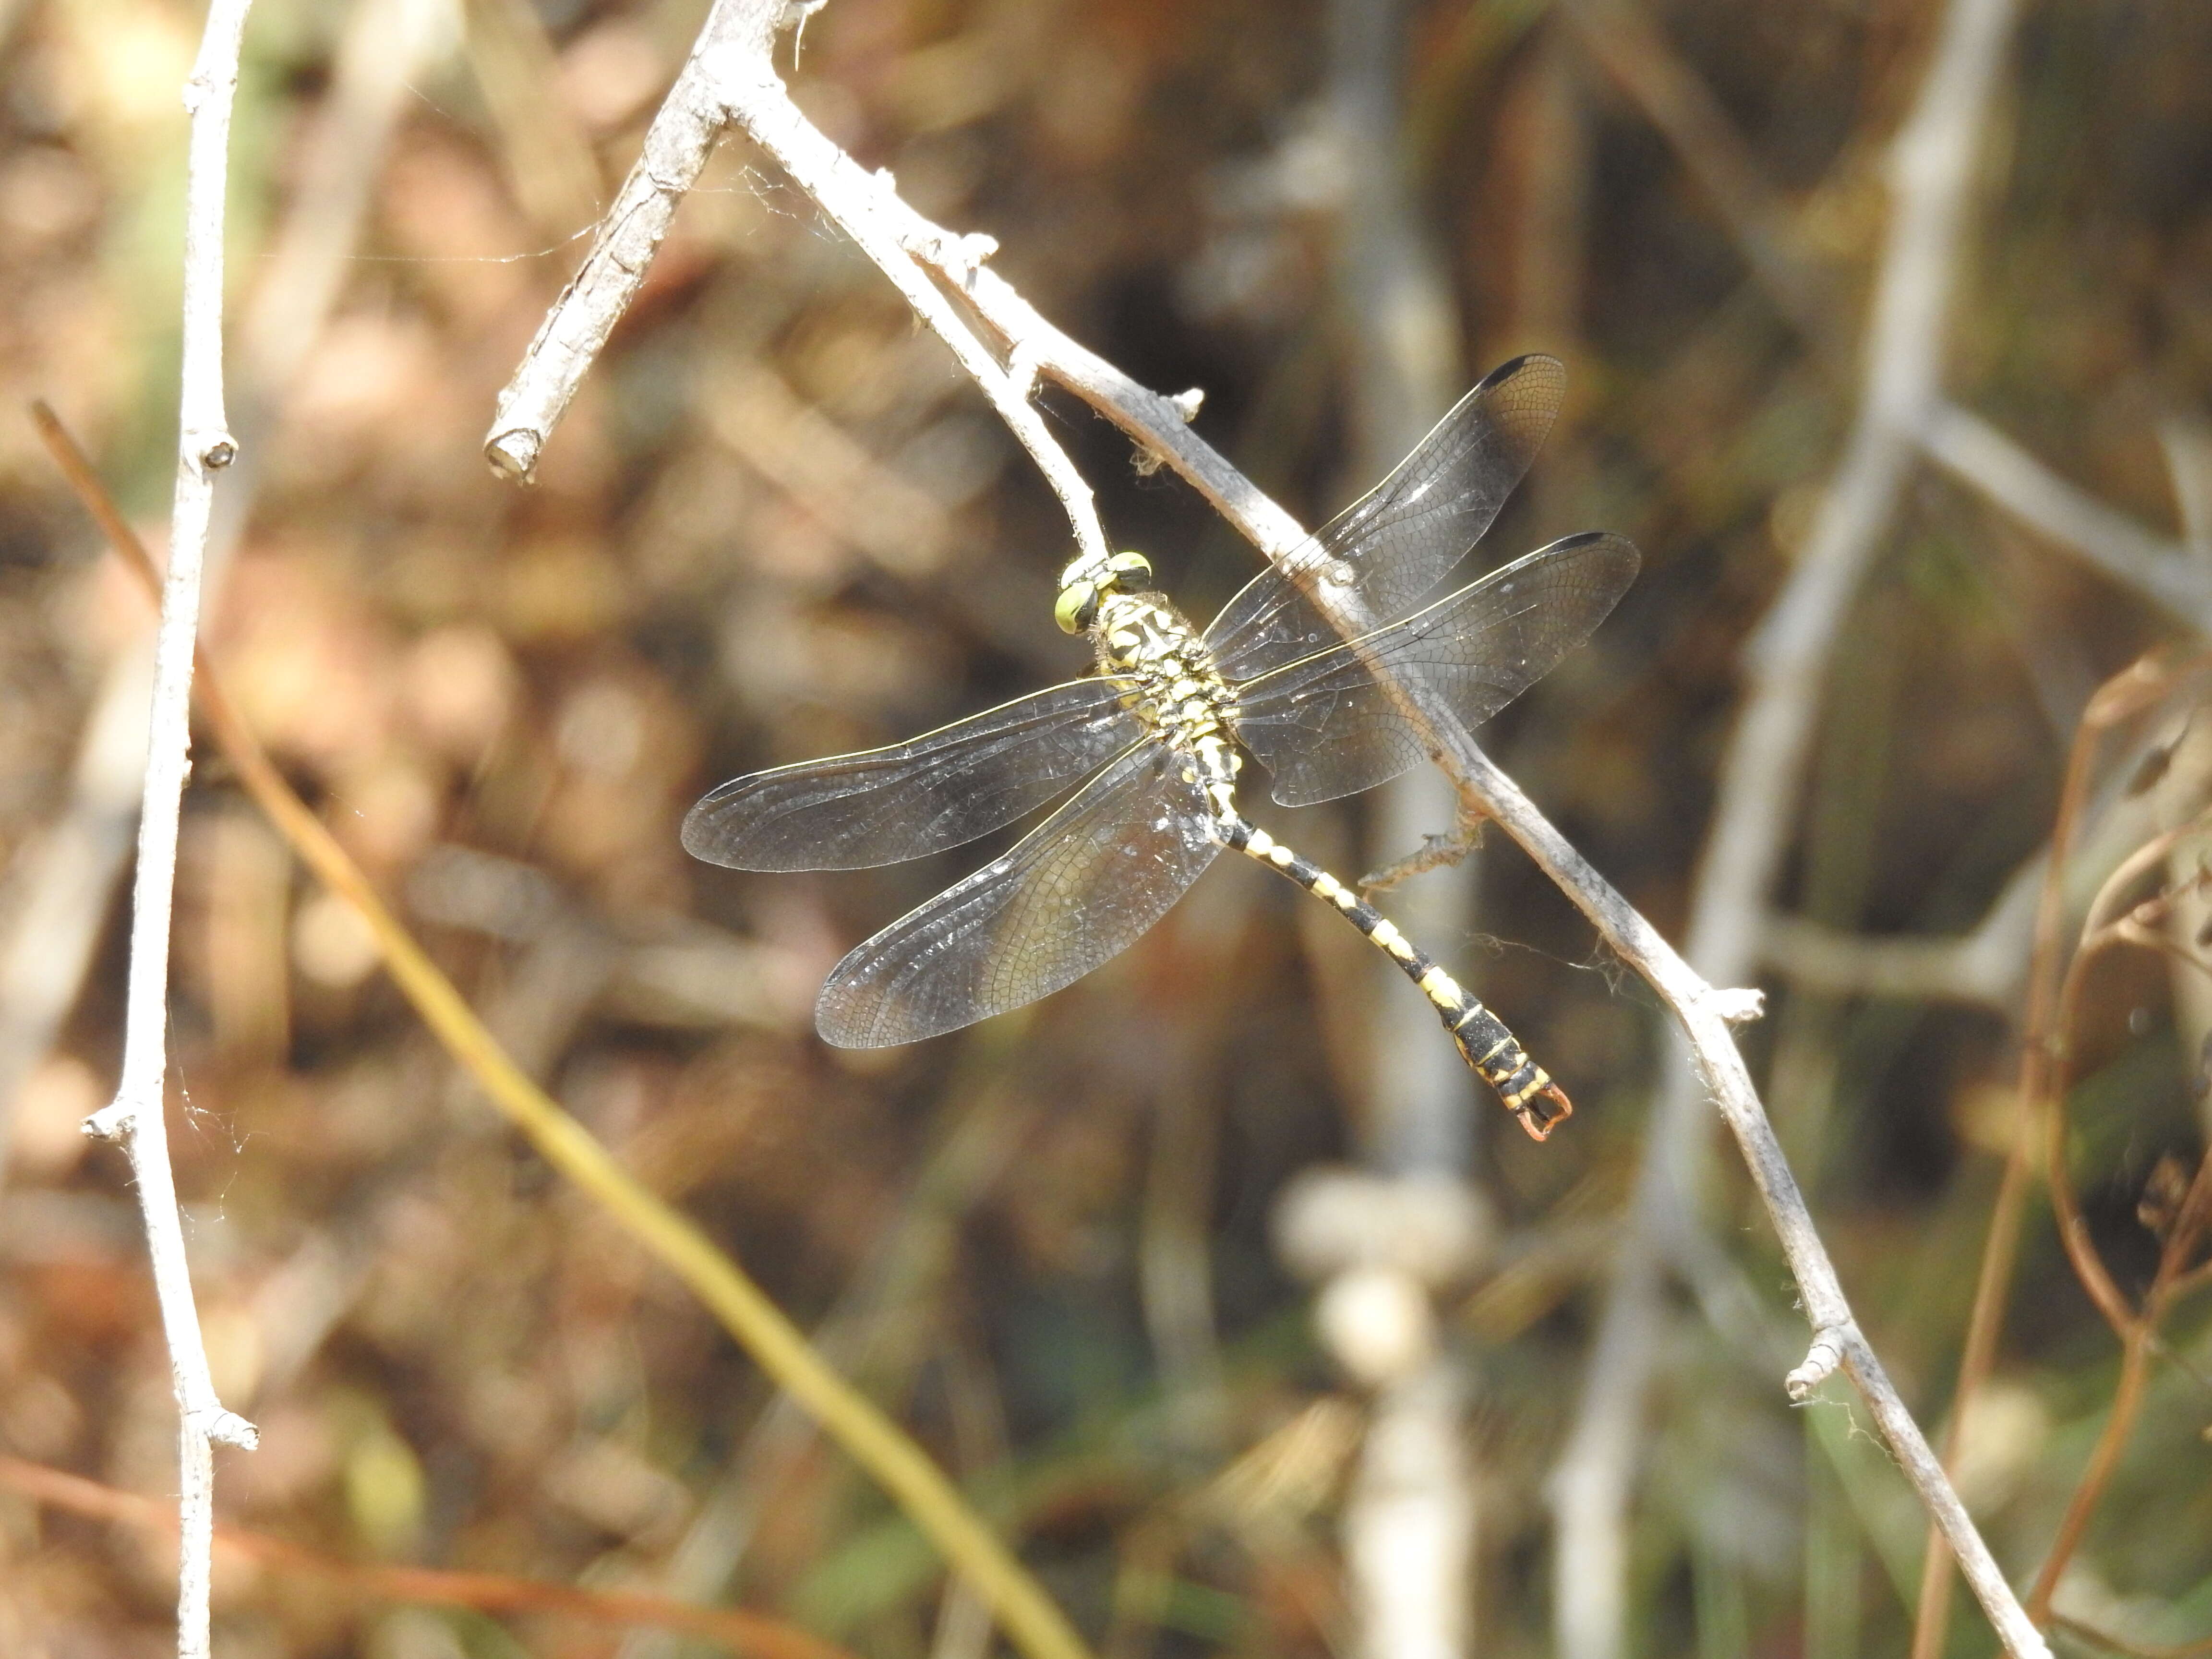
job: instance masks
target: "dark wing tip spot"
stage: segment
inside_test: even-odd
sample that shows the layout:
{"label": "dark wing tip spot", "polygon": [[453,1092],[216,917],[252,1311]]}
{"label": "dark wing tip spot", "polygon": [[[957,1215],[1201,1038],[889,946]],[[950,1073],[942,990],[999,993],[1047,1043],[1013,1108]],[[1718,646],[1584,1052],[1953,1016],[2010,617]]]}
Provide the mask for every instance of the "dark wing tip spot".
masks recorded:
{"label": "dark wing tip spot", "polygon": [[1528,372],[1536,372],[1547,380],[1556,379],[1564,384],[1566,366],[1559,359],[1544,353],[1530,353],[1516,356],[1499,365],[1482,378],[1474,389],[1478,392],[1491,390]]}

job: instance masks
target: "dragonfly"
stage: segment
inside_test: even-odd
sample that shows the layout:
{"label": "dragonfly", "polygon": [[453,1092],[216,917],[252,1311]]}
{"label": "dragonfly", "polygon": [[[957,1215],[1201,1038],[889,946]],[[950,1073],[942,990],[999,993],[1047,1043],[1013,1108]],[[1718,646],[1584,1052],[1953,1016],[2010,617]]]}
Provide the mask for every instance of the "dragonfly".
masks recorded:
{"label": "dragonfly", "polygon": [[[914,1042],[1028,1004],[1066,986],[1128,947],[1156,923],[1224,848],[1245,854],[1332,906],[1409,977],[1437,1012],[1462,1056],[1534,1138],[1543,1140],[1573,1109],[1568,1097],[1498,1018],[1358,893],[1243,816],[1237,794],[1246,750],[1267,770],[1274,801],[1291,807],[1322,803],[1371,788],[1425,759],[1430,747],[1407,705],[1440,707],[1468,726],[1490,718],[1589,635],[1633,580],[1640,557],[1630,541],[1602,532],[1569,536],[1434,600],[1428,598],[1487,531],[1550,431],[1565,388],[1564,366],[1540,354],[1510,361],[1479,383],[1381,483],[1246,585],[1201,632],[1152,586],[1150,561],[1131,550],[1079,558],[1061,573],[1054,618],[1094,647],[1095,671],[896,744],[750,774],[717,787],[689,811],[681,833],[687,851],[714,864],[753,872],[849,870],[894,864],[960,846],[1075,792],[1008,851],[854,948],[831,971],[816,1004],[818,1033],[832,1045],[870,1048]],[[1378,624],[1349,641],[1326,618],[1317,592]]]}

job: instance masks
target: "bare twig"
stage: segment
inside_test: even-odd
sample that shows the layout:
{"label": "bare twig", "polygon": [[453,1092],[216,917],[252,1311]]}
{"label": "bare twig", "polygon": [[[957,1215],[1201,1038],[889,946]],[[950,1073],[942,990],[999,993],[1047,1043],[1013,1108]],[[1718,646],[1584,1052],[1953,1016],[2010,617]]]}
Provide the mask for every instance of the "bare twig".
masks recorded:
{"label": "bare twig", "polygon": [[1869,936],[1839,932],[1796,916],[1768,915],[1759,946],[1762,962],[1800,987],[1834,995],[1882,997],[1970,1004],[2005,1012],[2014,1006],[2027,932],[2028,907],[2001,902],[1969,933],[1947,937]]}
{"label": "bare twig", "polygon": [[943,232],[928,226],[902,202],[888,172],[869,174],[806,120],[772,73],[764,47],[752,71],[720,83],[729,114],[891,281],[923,322],[945,342],[1044,474],[1069,517],[1078,546],[1085,555],[1103,559],[1108,550],[1091,489],[1030,401],[1035,377],[1018,344],[1003,365],[932,279],[926,261],[939,258],[971,265],[988,258],[996,247],[988,237],[967,238],[954,250]]}
{"label": "bare twig", "polygon": [[1929,408],[1921,438],[1929,457],[2033,529],[2072,548],[2106,575],[2148,599],[2193,629],[2203,633],[2212,622],[2212,573],[2183,545],[2156,536],[2049,471],[2029,453],[1975,413],[1945,402]]}
{"label": "bare twig", "polygon": [[534,338],[517,374],[500,396],[485,453],[495,471],[520,480],[532,477],[546,440],[640,286],[673,219],[677,207],[702,172],[726,118],[714,85],[732,69],[766,57],[782,7],[751,0],[719,0],[710,11],[690,54],[647,133],[641,152],[602,222],[591,249]]}
{"label": "bare twig", "polygon": [[[1897,154],[1905,205],[1878,322],[1869,413],[1820,532],[1829,550],[1801,563],[1816,577],[1796,589],[1768,632],[1759,673],[1777,695],[1747,720],[1760,740],[1739,744],[1739,760],[1767,760],[1790,789],[1835,620],[1892,507],[1908,459],[1907,426],[1932,398],[1932,366],[1981,110],[2012,14],[2011,0],[1959,0],[1920,114],[1900,137]],[[1612,949],[1652,984],[1676,1015],[1703,1088],[1692,1080],[1663,1157],[1680,1157],[1694,1139],[1694,1109],[1708,1090],[1735,1137],[1779,1237],[1811,1322],[1844,1344],[1844,1364],[2016,1659],[2041,1659],[2047,1653],[1863,1336],[1729,1035],[1727,1017],[1743,1012],[1737,1000],[1716,993],[1583,859],[1487,758],[1428,686],[1394,684],[1392,692],[1426,730],[1432,755],[1588,915]],[[882,176],[862,173],[807,124],[771,73],[766,49],[772,3],[754,0],[756,56],[750,63],[719,56],[728,114],[787,167],[829,216],[854,232],[933,328],[943,312],[915,294],[909,269],[925,267],[999,337],[1009,361],[1073,390],[1189,481],[1270,558],[1282,562],[1305,538],[1297,523],[1188,430],[1176,402],[1149,392],[1052,327],[984,264],[988,243],[952,236],[913,212]],[[533,454],[615,317],[602,308],[593,337],[569,313],[573,292],[556,309],[518,373],[493,438],[495,450],[512,433],[513,391],[549,380],[562,388],[514,453]],[[1749,858],[1753,902],[1763,896],[1774,864],[1780,793],[1760,793],[1756,811],[1709,855],[1716,867],[1740,851]],[[1309,590],[1337,629],[1350,636],[1374,622],[1315,583]],[[1756,928],[1730,908],[1722,932],[1747,969]],[[1670,1169],[1661,1189],[1670,1197],[1690,1185]],[[1312,573],[1291,560],[1287,573],[1310,583]],[[968,349],[956,330],[948,342],[966,362]],[[695,86],[685,95],[702,109],[708,94]]]}
{"label": "bare twig", "polygon": [[1802,1362],[1784,1376],[1785,1389],[1792,1400],[1803,1403],[1814,1398],[1819,1388],[1845,1360],[1848,1337],[1844,1333],[1825,1329],[1817,1333]]}
{"label": "bare twig", "polygon": [[[520,1067],[381,898],[361,867],[288,784],[204,661],[196,690],[216,741],[244,785],[313,873],[351,905],[368,928],[393,979],[442,1044],[544,1158],[609,1212],[658,1262],[681,1280],[768,1374],[810,1411],[845,1449],[905,1508],[916,1526],[983,1595],[1014,1643],[1033,1659],[1088,1659],[1087,1649],[1055,1604],[963,1498],[923,1449],[844,1379],[742,1269],[690,1220],[628,1173]],[[41,430],[120,555],[150,586],[157,581],[151,560],[67,434],[41,409]]]}
{"label": "bare twig", "polygon": [[[437,0],[360,0],[337,49],[330,88],[301,146],[298,183],[234,335],[232,425],[240,453],[213,510],[203,579],[203,610],[218,602],[228,554],[257,492],[270,437],[301,362],[320,334],[343,280],[398,109],[416,66],[435,52],[443,9]],[[44,1057],[79,994],[131,845],[143,769],[151,661],[135,641],[106,664],[71,770],[68,804],[18,866],[24,901],[0,957],[0,1160],[21,1082]]]}
{"label": "bare twig", "polygon": [[227,428],[222,366],[223,244],[229,128],[248,0],[212,0],[199,50],[184,94],[191,115],[185,227],[183,342],[178,472],[172,520],[171,554],[156,642],[147,763],[141,805],[122,1073],[116,1100],[86,1121],[87,1133],[120,1144],[127,1152],[143,1215],[179,1417],[179,1659],[204,1659],[209,1651],[214,1442],[251,1449],[258,1438],[252,1424],[222,1407],[211,1379],[193,1298],[167,1146],[165,1119],[167,966],[179,814],[189,759],[191,672],[216,474],[235,459],[236,447]]}
{"label": "bare twig", "polygon": [[[1860,408],[1843,457],[1786,584],[1747,650],[1744,706],[1722,769],[1719,793],[1692,908],[1688,958],[1711,983],[1741,983],[1756,968],[1768,897],[1786,843],[1831,652],[1909,477],[1918,426],[1936,401],[1937,371],[1985,116],[2014,18],[2014,0],[1951,0],[1916,103],[1889,152],[1893,209],[1866,332]],[[1626,1518],[1646,1394],[1661,1328],[1659,1249],[1677,1215],[1694,1212],[1704,1166],[1698,1119],[1703,1105],[1696,1077],[1686,1066],[1674,1072],[1656,1110],[1575,1425],[1553,1479],[1555,1596],[1562,1659],[1616,1659],[1625,1650]],[[2045,1649],[1990,1565],[1978,1589],[2016,1656]]]}
{"label": "bare twig", "polygon": [[[696,180],[724,123],[737,121],[889,276],[923,320],[943,338],[1040,467],[1064,504],[1081,550],[1103,560],[1107,550],[1090,489],[1030,402],[1030,377],[995,357],[903,247],[914,222],[886,174],[868,174],[804,118],[774,76],[770,56],[775,32],[788,9],[777,0],[718,0],[690,57],[648,131],[644,150],[605,221],[582,270],[557,301],[500,400],[485,450],[495,471],[526,478],[578,385],[640,285],[682,197]],[[968,252],[972,258],[988,257],[989,240],[982,237]]]}
{"label": "bare twig", "polygon": [[1713,93],[1671,46],[1661,29],[1631,0],[1567,0],[1563,9],[1600,68],[1632,98],[1678,155],[1701,192],[1707,198],[1762,287],[1808,343],[1825,349],[1836,343],[1836,296],[1831,276],[1806,256],[1788,207],[1758,168]]}
{"label": "bare twig", "polygon": [[1458,865],[1480,847],[1484,818],[1479,808],[1462,799],[1455,803],[1454,823],[1449,830],[1424,834],[1420,847],[1360,877],[1358,886],[1370,899],[1417,877],[1443,866]]}

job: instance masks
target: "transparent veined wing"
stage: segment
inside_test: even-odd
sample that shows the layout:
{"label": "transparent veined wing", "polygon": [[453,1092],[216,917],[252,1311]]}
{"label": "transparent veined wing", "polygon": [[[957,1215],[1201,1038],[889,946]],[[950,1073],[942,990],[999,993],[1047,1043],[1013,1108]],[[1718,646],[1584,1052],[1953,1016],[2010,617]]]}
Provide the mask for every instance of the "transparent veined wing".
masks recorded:
{"label": "transparent veined wing", "polygon": [[1156,741],[1137,743],[1008,853],[861,944],[836,964],[817,1001],[817,1028],[834,1045],[857,1048],[890,1046],[934,1036],[1027,1004],[1072,982],[1131,945],[1164,915],[1220,850],[1210,834],[1207,800],[1187,774],[1189,760]]}
{"label": "transparent veined wing", "polygon": [[[1486,531],[1525,473],[1552,427],[1565,389],[1565,366],[1549,356],[1529,356],[1501,365],[1462,399],[1382,483],[1340,514],[1283,562],[1289,569],[1340,574],[1368,615],[1380,624],[1395,621],[1455,567]],[[1249,679],[1308,655],[1340,637],[1281,567],[1270,567],[1234,596],[1206,631],[1220,671],[1232,680]]]}
{"label": "transparent veined wing", "polygon": [[1131,684],[1117,676],[1073,681],[1027,696],[898,744],[767,770],[723,783],[692,807],[682,827],[683,845],[696,857],[733,868],[774,872],[864,868],[906,860],[963,844],[1044,805],[1132,744],[1144,728],[1120,701]]}
{"label": "transparent veined wing", "polygon": [[1564,538],[1442,599],[1395,624],[1316,653],[1237,687],[1237,735],[1269,769],[1273,799],[1290,806],[1314,804],[1364,790],[1397,775],[1425,757],[1422,741],[1376,674],[1425,686],[1468,726],[1488,719],[1558,663],[1601,623],[1633,580],[1641,558],[1632,544],[1615,535],[1592,532]]}

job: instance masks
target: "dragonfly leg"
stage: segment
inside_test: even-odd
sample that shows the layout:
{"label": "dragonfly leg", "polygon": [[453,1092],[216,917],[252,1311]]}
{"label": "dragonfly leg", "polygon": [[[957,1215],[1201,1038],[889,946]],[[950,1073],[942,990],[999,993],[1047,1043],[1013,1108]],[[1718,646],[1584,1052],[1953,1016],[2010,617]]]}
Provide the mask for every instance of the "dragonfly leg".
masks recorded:
{"label": "dragonfly leg", "polygon": [[1237,815],[1224,814],[1217,830],[1221,840],[1329,903],[1393,961],[1431,1001],[1468,1065],[1488,1084],[1532,1138],[1543,1140],[1573,1109],[1566,1095],[1529,1056],[1504,1024],[1430,957],[1413,945],[1388,919],[1338,879]]}

